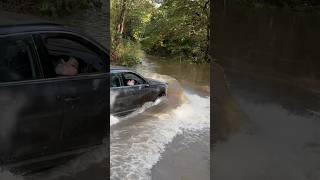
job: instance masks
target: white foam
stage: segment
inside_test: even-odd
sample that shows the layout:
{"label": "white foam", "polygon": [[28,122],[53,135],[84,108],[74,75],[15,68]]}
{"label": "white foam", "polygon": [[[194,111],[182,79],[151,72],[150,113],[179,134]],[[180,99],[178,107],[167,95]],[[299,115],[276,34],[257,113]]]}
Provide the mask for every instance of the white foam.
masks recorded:
{"label": "white foam", "polygon": [[147,102],[140,108],[126,116],[121,118],[113,116],[114,115],[110,115],[110,127],[111,127],[116,124],[117,124],[122,121],[124,121],[130,119],[130,118],[135,116],[144,112],[148,109],[161,103],[166,97],[162,97],[155,100],[157,101],[154,102]]}
{"label": "white foam", "polygon": [[110,115],[110,127],[120,122],[119,118],[116,117],[112,115]]}
{"label": "white foam", "polygon": [[110,107],[113,107],[115,100],[118,95],[118,93],[114,91],[110,91]]}
{"label": "white foam", "polygon": [[[110,108],[113,107],[115,100],[118,94],[116,92],[112,91],[110,91]],[[111,115],[110,116],[110,127],[118,123],[119,121],[119,119]]]}
{"label": "white foam", "polygon": [[140,121],[133,124],[111,132],[110,137],[111,142],[110,145],[110,161],[111,179],[150,179],[151,168],[158,162],[161,157],[161,153],[165,151],[165,145],[171,142],[175,136],[184,132],[185,131],[192,132],[192,131],[196,132],[205,129],[209,129],[210,125],[210,99],[201,97],[197,95],[186,94],[188,102],[168,112],[160,114],[156,114],[148,120],[140,122]]}

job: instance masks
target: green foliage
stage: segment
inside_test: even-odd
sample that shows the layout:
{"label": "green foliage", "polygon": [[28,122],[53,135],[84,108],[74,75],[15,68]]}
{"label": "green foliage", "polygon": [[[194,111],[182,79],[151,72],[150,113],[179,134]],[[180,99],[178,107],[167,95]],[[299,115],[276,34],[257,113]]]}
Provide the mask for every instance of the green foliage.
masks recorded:
{"label": "green foliage", "polygon": [[[135,41],[139,41],[143,35],[144,34],[144,30],[146,26],[150,20],[151,15],[155,10],[154,4],[149,0],[127,0],[127,2],[126,7],[127,7],[125,15],[124,31],[122,35],[124,37]],[[112,36],[115,36],[119,16],[120,16],[122,5],[123,0],[111,0],[111,28]]]}
{"label": "green foliage", "polygon": [[[139,41],[140,41],[144,33],[145,28],[148,23],[150,19],[151,15],[155,9],[151,1],[147,0],[126,0],[128,1],[120,0],[111,0],[111,32],[112,48],[111,50],[113,55],[112,58],[113,63],[116,64],[130,66],[141,62],[142,55],[143,55]],[[122,33],[118,32],[117,29],[120,22],[119,19],[124,2],[126,2],[125,12],[124,17],[125,20],[123,25],[124,29]]]}
{"label": "green foliage", "polygon": [[117,55],[117,59],[116,62],[112,63],[115,64],[125,66],[132,66],[136,64],[140,63],[143,56],[143,53],[141,49],[140,44],[129,40],[124,39],[120,40],[122,41],[116,49],[114,49],[114,53],[118,54]]}
{"label": "green foliage", "polygon": [[68,14],[75,10],[88,8],[88,7],[92,6],[97,7],[101,7],[102,3],[101,0],[39,0],[38,2],[38,6],[39,10],[42,15],[53,16],[58,16]]}
{"label": "green foliage", "polygon": [[207,31],[208,25],[209,5],[207,0],[164,0],[162,5],[158,8],[156,13],[152,16],[151,20],[146,29],[145,38],[141,41],[145,51],[149,53],[174,56],[184,56],[192,59],[195,61],[200,61],[205,60],[208,43]]}
{"label": "green foliage", "polygon": [[191,59],[195,62],[202,62],[206,60],[206,57],[208,45],[208,30],[209,0],[163,0],[160,5],[151,0],[111,0],[111,37],[113,46],[111,50],[113,55],[112,57],[114,63],[121,64],[125,61],[125,64],[133,64],[139,62],[132,55],[137,55],[140,53],[127,52],[131,55],[125,55],[125,51],[133,50],[129,48],[128,44],[124,44],[124,41],[134,44],[138,44],[140,42],[143,50],[150,54],[165,56],[172,56],[185,57],[182,59]]}

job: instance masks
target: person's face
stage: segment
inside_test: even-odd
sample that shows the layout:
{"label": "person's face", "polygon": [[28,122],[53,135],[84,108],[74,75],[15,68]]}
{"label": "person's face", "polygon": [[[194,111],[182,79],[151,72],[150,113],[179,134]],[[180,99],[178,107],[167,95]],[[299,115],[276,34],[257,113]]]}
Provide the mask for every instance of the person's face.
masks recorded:
{"label": "person's face", "polygon": [[73,67],[77,69],[78,69],[79,64],[77,60],[76,59],[72,57],[72,59],[71,57],[67,63]]}

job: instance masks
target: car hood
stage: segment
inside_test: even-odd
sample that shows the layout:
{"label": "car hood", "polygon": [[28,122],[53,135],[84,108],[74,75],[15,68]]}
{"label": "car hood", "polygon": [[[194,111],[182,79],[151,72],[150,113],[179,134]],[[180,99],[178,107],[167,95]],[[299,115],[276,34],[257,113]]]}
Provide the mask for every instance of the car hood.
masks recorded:
{"label": "car hood", "polygon": [[157,80],[156,80],[148,78],[147,79],[150,85],[158,85],[159,84],[166,85],[168,84]]}

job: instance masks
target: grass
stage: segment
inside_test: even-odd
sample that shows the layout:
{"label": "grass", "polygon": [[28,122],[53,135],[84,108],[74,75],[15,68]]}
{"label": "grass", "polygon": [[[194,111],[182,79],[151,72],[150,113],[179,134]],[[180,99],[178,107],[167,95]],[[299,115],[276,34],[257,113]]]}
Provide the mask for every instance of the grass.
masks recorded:
{"label": "grass", "polygon": [[121,39],[120,43],[119,43],[118,47],[114,47],[112,51],[112,64],[116,65],[127,66],[132,66],[141,63],[141,61],[144,55],[143,51],[141,50],[141,46],[139,43],[132,41],[124,39]]}

